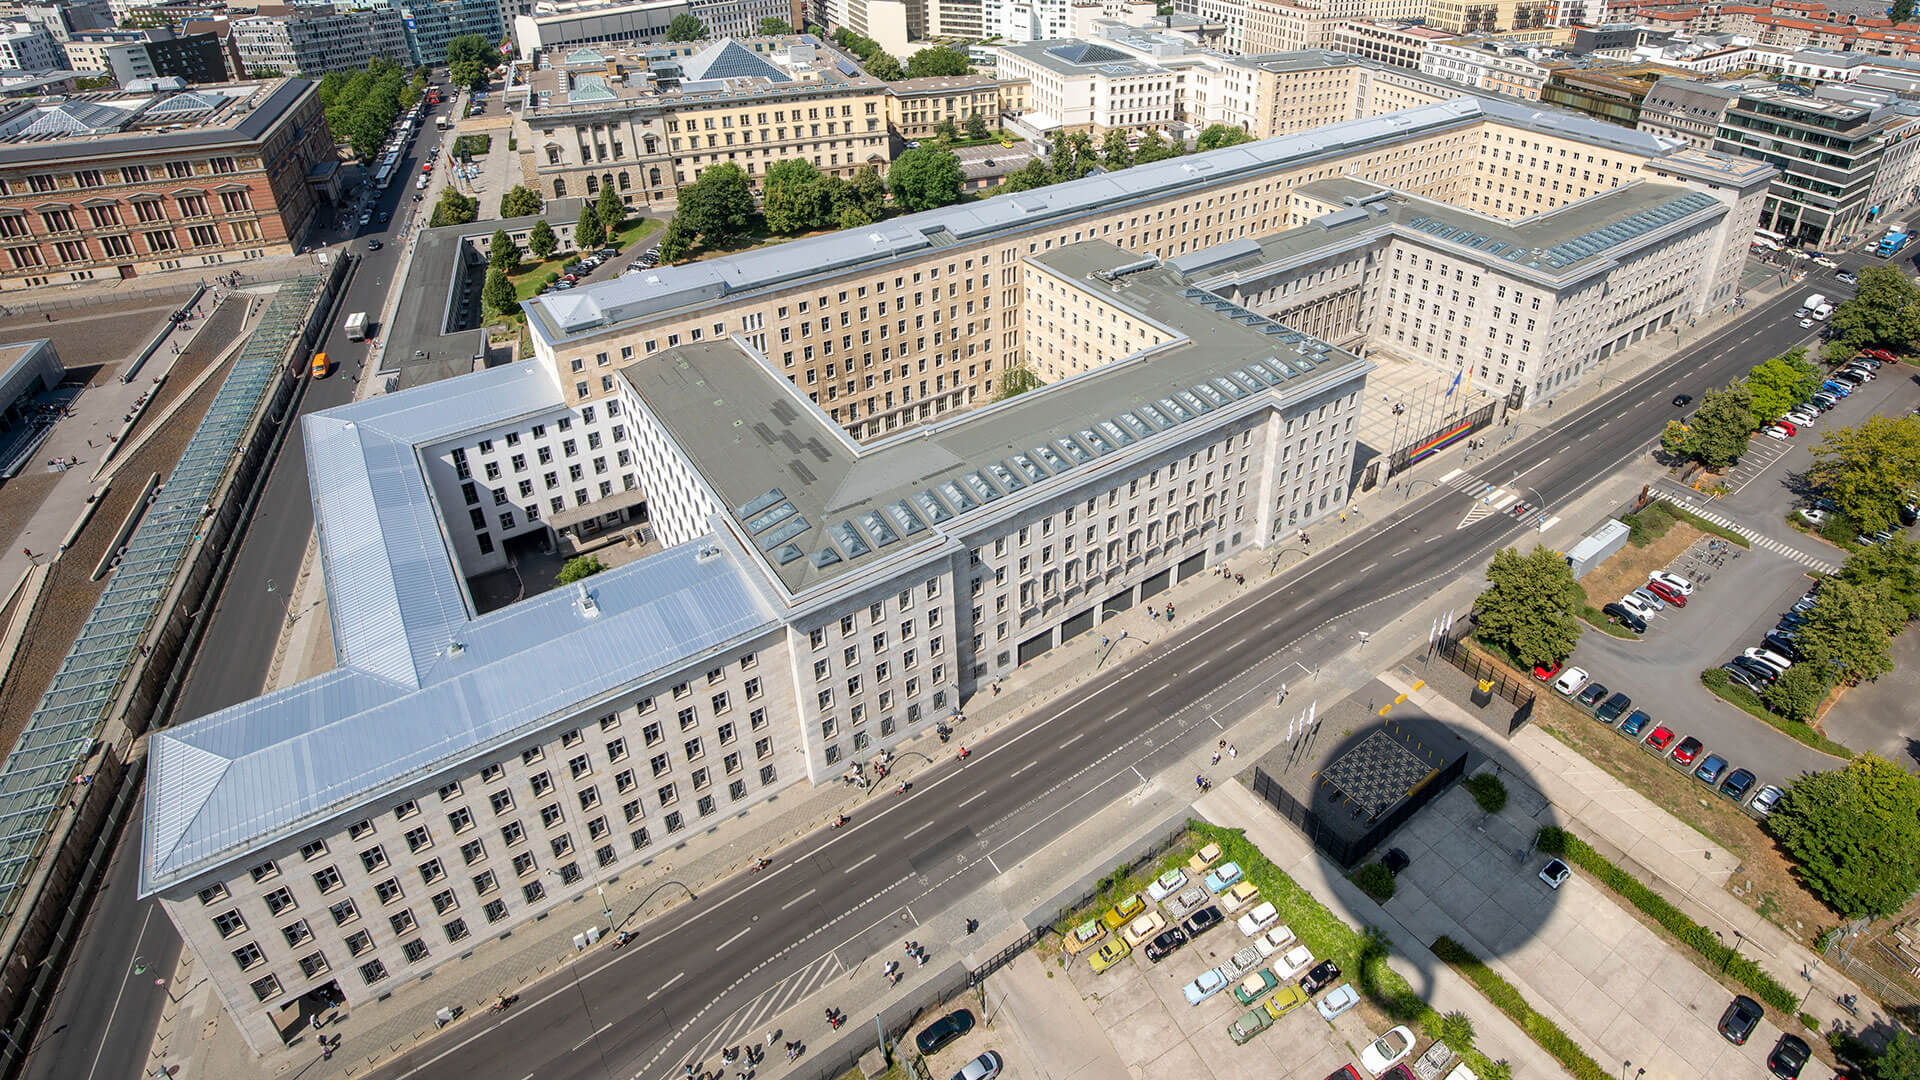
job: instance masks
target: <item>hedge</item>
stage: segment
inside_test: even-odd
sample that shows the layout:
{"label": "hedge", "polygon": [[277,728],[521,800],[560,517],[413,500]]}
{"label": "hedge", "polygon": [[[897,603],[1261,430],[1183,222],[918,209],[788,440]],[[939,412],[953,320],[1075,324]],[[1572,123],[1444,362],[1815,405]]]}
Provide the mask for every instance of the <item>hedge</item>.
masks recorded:
{"label": "hedge", "polygon": [[1548,825],[1540,830],[1535,843],[1541,851],[1567,859],[1593,875],[1714,965],[1775,1009],[1791,1016],[1798,1010],[1799,996],[1777,981],[1753,959],[1722,943],[1712,931],[1696,922],[1662,896],[1615,865],[1569,831]]}
{"label": "hedge", "polygon": [[1532,1009],[1516,988],[1483,964],[1475,953],[1443,935],[1432,944],[1432,951],[1470,981],[1493,1003],[1579,1080],[1610,1080],[1610,1074],[1553,1022]]}
{"label": "hedge", "polygon": [[1773,712],[1759,696],[1744,686],[1733,682],[1726,671],[1720,668],[1702,670],[1700,677],[1703,686],[1719,697],[1788,736],[1818,751],[1849,760],[1854,756],[1854,751],[1814,730],[1810,725],[1787,719]]}

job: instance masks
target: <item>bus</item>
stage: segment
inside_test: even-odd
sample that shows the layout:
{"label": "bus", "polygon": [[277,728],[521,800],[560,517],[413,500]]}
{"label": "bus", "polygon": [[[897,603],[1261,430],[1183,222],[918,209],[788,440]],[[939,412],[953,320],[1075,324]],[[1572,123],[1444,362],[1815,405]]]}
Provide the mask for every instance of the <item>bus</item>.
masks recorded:
{"label": "bus", "polygon": [[1756,228],[1754,241],[1757,245],[1763,239],[1769,242],[1762,245],[1778,250],[1787,243],[1785,234],[1763,228]]}

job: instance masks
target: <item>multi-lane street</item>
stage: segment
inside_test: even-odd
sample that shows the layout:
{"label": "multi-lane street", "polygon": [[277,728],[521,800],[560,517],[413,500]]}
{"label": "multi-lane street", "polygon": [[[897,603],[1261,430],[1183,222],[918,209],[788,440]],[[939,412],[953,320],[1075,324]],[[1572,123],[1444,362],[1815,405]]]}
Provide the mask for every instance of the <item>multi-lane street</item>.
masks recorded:
{"label": "multi-lane street", "polygon": [[981,746],[964,766],[950,761],[917,781],[911,793],[878,795],[851,826],[807,837],[776,857],[770,869],[715,886],[642,931],[640,940],[618,952],[600,951],[528,990],[508,1014],[477,1017],[456,1033],[387,1064],[373,1074],[386,1080],[490,1075],[561,1080],[679,1075],[686,1058],[708,1042],[713,1024],[771,986],[822,967],[852,970],[898,944],[899,911],[910,906],[918,917],[963,903],[971,891],[1161,769],[1170,767],[1217,732],[1209,717],[1235,717],[1267,698],[1293,662],[1313,667],[1442,586],[1477,570],[1495,548],[1516,542],[1525,526],[1498,513],[1458,528],[1485,483],[1522,483],[1552,510],[1651,445],[1675,410],[1670,399],[1723,383],[1804,336],[1791,315],[1802,294],[1834,283],[1810,280],[1650,372],[1614,388],[1533,440],[1475,463],[1463,474],[1416,497],[1384,521],[1202,620],[1169,633],[1146,652]]}
{"label": "multi-lane street", "polygon": [[[139,1076],[169,986],[155,981],[171,975],[181,945],[158,906],[134,898],[140,832],[137,810],[115,849],[113,860],[28,1062],[26,1075],[34,1080],[86,1080]],[[274,466],[176,707],[172,719],[187,720],[255,696],[260,693],[312,529],[303,444],[295,427]],[[364,230],[348,229],[353,239],[341,247],[337,233],[316,238],[360,259],[322,346],[336,364],[331,378],[309,382],[299,408],[300,415],[344,404],[353,397],[370,344],[349,342],[339,324],[349,312],[364,311],[377,320],[402,259],[404,244],[385,242],[403,228],[414,188],[404,180],[417,172],[420,156],[436,141],[431,116],[456,107],[446,102],[427,111],[427,127],[401,162],[401,178],[371,204],[376,220]],[[382,237],[382,250],[367,252],[365,237]],[[389,224],[377,222],[382,209],[392,216]]]}

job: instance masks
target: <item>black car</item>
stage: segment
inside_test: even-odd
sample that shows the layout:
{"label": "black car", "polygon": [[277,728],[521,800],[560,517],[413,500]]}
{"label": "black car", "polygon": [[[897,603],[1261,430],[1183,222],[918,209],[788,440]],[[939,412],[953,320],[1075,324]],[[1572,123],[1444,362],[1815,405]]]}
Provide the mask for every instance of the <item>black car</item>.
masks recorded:
{"label": "black car", "polygon": [[1672,400],[1672,405],[1676,407],[1683,407],[1689,404],[1693,400],[1691,395],[1684,394],[1677,394]]}
{"label": "black car", "polygon": [[1220,924],[1224,917],[1219,908],[1213,905],[1209,905],[1191,913],[1181,925],[1189,941]]}
{"label": "black car", "polygon": [[367,250],[372,251],[378,251],[383,247],[382,242],[376,238],[369,238],[367,242]]}
{"label": "black car", "polygon": [[924,1055],[931,1055],[972,1030],[975,1025],[975,1019],[969,1010],[959,1008],[929,1025],[918,1034],[915,1041],[920,1052]]}
{"label": "black car", "polygon": [[1719,786],[1719,790],[1722,795],[1733,800],[1737,803],[1743,803],[1755,783],[1755,775],[1747,769],[1742,768],[1733,770]]}
{"label": "black car", "polygon": [[1767,1065],[1772,1074],[1782,1080],[1797,1080],[1801,1070],[1810,1059],[1810,1047],[1803,1039],[1791,1034],[1783,1034],[1768,1056]]}
{"label": "black car", "polygon": [[1310,996],[1331,985],[1340,978],[1342,972],[1333,960],[1327,959],[1317,964],[1300,979],[1300,988]]}
{"label": "black car", "polygon": [[1603,703],[1596,711],[1595,715],[1601,722],[1611,724],[1626,712],[1631,705],[1631,700],[1626,694],[1616,692]]}
{"label": "black car", "polygon": [[1177,926],[1164,931],[1149,943],[1144,952],[1151,962],[1158,963],[1189,942],[1189,938],[1185,930]]}
{"label": "black car", "polygon": [[1603,607],[1602,612],[1610,621],[1623,626],[1637,634],[1644,634],[1647,629],[1647,624],[1643,618],[1617,603],[1609,603]]}
{"label": "black car", "polygon": [[1718,1030],[1728,1041],[1736,1045],[1744,1045],[1756,1028],[1764,1013],[1762,1006],[1755,1000],[1744,995],[1736,995],[1719,1020]]}
{"label": "black car", "polygon": [[1590,709],[1605,698],[1609,692],[1607,687],[1597,682],[1592,682],[1579,692],[1576,699],[1579,704]]}
{"label": "black car", "polygon": [[380,223],[386,223],[390,221],[390,213],[384,210],[379,212],[377,219]]}
{"label": "black car", "polygon": [[1771,685],[1778,677],[1778,671],[1759,661],[1743,656],[1739,656],[1731,659],[1729,663],[1753,676],[1764,684]]}
{"label": "black car", "polygon": [[1780,654],[1790,660],[1797,663],[1804,658],[1802,653],[1795,643],[1794,639],[1789,632],[1774,631],[1767,634],[1763,640],[1763,645],[1767,648]]}
{"label": "black car", "polygon": [[1380,862],[1391,874],[1396,876],[1410,865],[1410,857],[1401,849],[1391,847],[1382,857]]}

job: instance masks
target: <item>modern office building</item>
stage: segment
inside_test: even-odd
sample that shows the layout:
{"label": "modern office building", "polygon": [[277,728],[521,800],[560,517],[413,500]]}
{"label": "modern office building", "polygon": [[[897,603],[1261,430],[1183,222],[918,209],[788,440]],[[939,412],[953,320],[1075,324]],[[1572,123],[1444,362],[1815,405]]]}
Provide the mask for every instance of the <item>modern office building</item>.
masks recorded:
{"label": "modern office building", "polygon": [[142,79],[178,78],[190,84],[229,82],[225,51],[217,37],[210,32],[191,35],[109,44],[100,51],[117,86],[127,87]]}
{"label": "modern office building", "polygon": [[259,15],[231,20],[231,38],[248,71],[267,69],[287,75],[311,75],[317,77],[331,71],[362,70],[372,58],[381,57],[406,66],[412,56],[402,15],[396,7],[380,6],[353,9],[327,4],[302,4],[274,10],[263,4]]}
{"label": "modern office building", "polygon": [[65,56],[60,44],[45,26],[36,22],[17,20],[0,27],[0,68],[25,71],[42,71],[66,68]]}
{"label": "modern office building", "polygon": [[497,43],[504,31],[499,5],[493,0],[392,0],[392,6],[398,10],[405,33],[411,65],[439,65],[445,63],[447,43],[454,38],[475,33]]}
{"label": "modern office building", "polygon": [[778,18],[800,27],[792,0],[641,0],[637,2],[609,2],[605,0],[557,0],[510,11],[509,26],[522,55],[577,46],[653,45],[665,42],[667,29],[676,15],[688,14],[700,19],[713,39],[757,37],[763,18]]}
{"label": "modern office building", "polygon": [[707,166],[724,161],[739,165],[756,187],[772,163],[800,156],[827,173],[846,178],[870,164],[883,172],[890,160],[887,85],[863,73],[846,55],[808,35],[678,44],[620,50],[585,48],[545,54],[526,85],[527,104],[514,118],[522,168],[548,197],[595,195],[604,186],[613,186],[631,206],[672,206],[680,187],[692,183]]}
{"label": "modern office building", "polygon": [[[1904,142],[1911,129],[1912,113],[1895,104],[1860,100],[1843,88],[1835,88],[1836,99],[1766,87],[1743,90],[1729,105],[1715,141],[1716,150],[1768,163],[1779,170],[1759,222],[1761,226],[1783,234],[1793,243],[1814,247],[1841,242],[1844,237],[1863,238],[1872,223],[1876,204],[1869,197],[1890,143]],[[1910,158],[1910,152],[1901,154],[1902,164]]]}
{"label": "modern office building", "polygon": [[57,101],[12,103],[0,110],[0,289],[24,289],[290,254],[316,212],[322,181],[309,175],[316,165],[332,162],[334,147],[319,105],[316,84],[303,78],[203,86],[180,92],[96,92]]}
{"label": "modern office building", "polygon": [[[337,669],[154,737],[141,872],[256,1049],[276,1044],[276,1017],[302,994],[331,985],[351,1004],[372,999],[609,881],[652,881],[655,858],[795,783],[828,783],[930,726],[996,677],[1238,551],[1288,536],[1346,505],[1365,360],[1231,298],[1292,310],[1342,336],[1361,310],[1397,350],[1497,350],[1486,379],[1518,381],[1523,354],[1567,382],[1599,343],[1572,331],[1583,316],[1633,335],[1731,296],[1769,171],[1587,120],[1504,102],[1458,99],[638,275],[529,302],[533,357],[309,417],[305,432]],[[641,507],[662,553],[481,615],[468,582],[581,516]],[[997,382],[1013,365],[1048,374],[1043,388],[993,403]],[[1476,325],[1441,328],[1441,289],[1470,295]],[[1379,259],[1350,300],[1339,267]]]}

